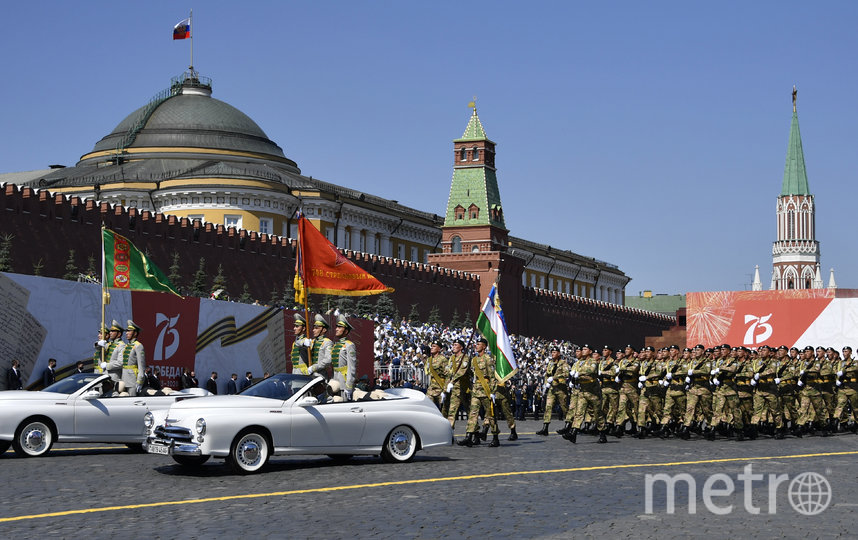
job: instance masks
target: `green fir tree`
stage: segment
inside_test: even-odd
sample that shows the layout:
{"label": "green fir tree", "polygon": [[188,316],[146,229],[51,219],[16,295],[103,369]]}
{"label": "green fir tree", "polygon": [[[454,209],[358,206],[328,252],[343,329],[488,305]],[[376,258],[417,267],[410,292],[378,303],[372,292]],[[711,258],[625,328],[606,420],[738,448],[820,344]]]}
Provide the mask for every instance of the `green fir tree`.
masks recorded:
{"label": "green fir tree", "polygon": [[42,276],[43,274],[44,265],[43,260],[41,257],[38,261],[33,264],[33,275],[36,276]]}
{"label": "green fir tree", "polygon": [[75,250],[70,248],[68,258],[65,265],[65,272],[62,279],[73,281],[77,281],[80,273],[78,269],[77,265],[75,261]]}
{"label": "green fir tree", "polygon": [[421,324],[420,315],[418,309],[418,304],[416,303],[411,305],[411,308],[407,318],[409,323],[414,326],[418,326]]}
{"label": "green fir tree", "polygon": [[223,272],[223,267],[219,263],[216,276],[214,277],[211,292],[213,294],[217,293],[215,298],[224,299],[228,299],[229,295],[226,277]]}
{"label": "green fir tree", "polygon": [[366,296],[361,296],[358,300],[355,306],[355,315],[362,317],[370,317],[374,315],[374,311],[373,306]]}
{"label": "green fir tree", "polygon": [[12,241],[15,235],[9,234],[4,234],[0,240],[0,272],[13,272],[12,257],[11,253]]}
{"label": "green fir tree", "polygon": [[86,275],[92,278],[96,278],[99,274],[96,269],[95,255],[90,254],[87,259],[87,266]]}
{"label": "green fir tree", "polygon": [[207,296],[207,276],[205,266],[205,259],[201,257],[199,261],[199,265],[197,271],[195,272],[193,282],[191,288],[191,295],[198,297],[203,297]]}
{"label": "green fir tree", "polygon": [[244,282],[242,293],[239,298],[239,302],[247,304],[253,303],[253,298],[250,293],[249,284]]}
{"label": "green fir tree", "polygon": [[433,305],[430,311],[427,321],[430,325],[437,325],[439,326],[443,324],[443,322],[440,316],[440,311],[437,305]]}
{"label": "green fir tree", "polygon": [[461,327],[461,323],[459,313],[457,308],[454,308],[454,310],[451,318],[450,325],[451,328],[455,328],[457,329]]}
{"label": "green fir tree", "polygon": [[181,275],[180,270],[181,270],[179,253],[176,251],[174,251],[171,256],[172,262],[169,268],[168,280],[177,288],[180,292],[182,288],[181,283]]}
{"label": "green fir tree", "polygon": [[466,311],[464,321],[463,319],[462,326],[464,328],[470,328],[474,326],[474,325],[471,319],[470,314],[468,311]]}
{"label": "green fir tree", "polygon": [[376,302],[376,312],[380,318],[387,318],[393,320],[397,320],[398,312],[389,294],[380,294]]}

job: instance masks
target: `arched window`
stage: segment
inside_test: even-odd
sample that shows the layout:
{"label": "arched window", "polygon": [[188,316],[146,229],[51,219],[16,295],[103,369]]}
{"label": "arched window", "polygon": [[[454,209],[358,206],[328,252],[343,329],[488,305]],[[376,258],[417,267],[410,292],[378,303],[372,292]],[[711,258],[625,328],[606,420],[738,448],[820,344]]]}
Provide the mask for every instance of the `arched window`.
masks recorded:
{"label": "arched window", "polygon": [[469,217],[469,219],[478,219],[479,217],[479,207],[474,204],[471,204],[468,209]]}
{"label": "arched window", "polygon": [[451,249],[452,253],[461,253],[462,251],[462,245],[461,238],[457,236],[455,236],[451,238]]}
{"label": "arched window", "polygon": [[787,239],[792,240],[796,238],[795,233],[795,214],[794,210],[790,209],[787,214],[787,228],[788,226],[787,234]]}
{"label": "arched window", "polygon": [[457,205],[454,210],[455,214],[455,219],[457,220],[464,219],[465,217],[465,209],[461,205]]}
{"label": "arched window", "polygon": [[460,149],[460,161],[466,161],[467,157],[467,153],[465,148],[464,147]]}
{"label": "arched window", "polygon": [[472,252],[479,252],[480,250],[478,245],[473,245],[471,249]]}
{"label": "arched window", "polygon": [[479,151],[477,147],[474,147],[472,150],[472,161],[478,161],[479,159]]}

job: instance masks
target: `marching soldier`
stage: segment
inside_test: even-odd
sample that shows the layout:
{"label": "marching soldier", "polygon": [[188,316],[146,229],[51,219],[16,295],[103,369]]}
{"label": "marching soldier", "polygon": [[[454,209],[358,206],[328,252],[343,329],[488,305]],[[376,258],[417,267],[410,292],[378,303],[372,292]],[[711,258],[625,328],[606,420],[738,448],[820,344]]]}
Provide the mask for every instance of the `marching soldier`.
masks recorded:
{"label": "marching soldier", "polygon": [[833,417],[835,422],[835,427],[838,427],[843,417],[847,403],[851,409],[850,413],[852,420],[849,425],[854,434],[858,429],[858,364],[852,356],[852,351],[851,347],[847,346],[843,348],[843,357],[836,366],[836,385],[838,389],[836,406]]}
{"label": "marching soldier", "polygon": [[439,340],[435,340],[430,343],[430,355],[426,360],[424,370],[430,376],[429,383],[426,394],[439,409],[444,417],[448,416],[449,401],[445,399],[445,390],[449,364],[447,358],[441,354],[442,344]]}
{"label": "marching soldier", "polygon": [[822,382],[820,386],[820,391],[826,406],[828,417],[823,420],[827,422],[829,432],[834,433],[835,419],[833,415],[836,405],[836,367],[840,362],[840,354],[832,347],[827,348],[826,353],[822,360],[822,367],[820,371],[820,378]]}
{"label": "marching soldier", "polygon": [[682,421],[687,408],[686,385],[685,379],[687,371],[686,365],[689,358],[691,349],[687,348],[682,352],[684,356],[680,358],[678,345],[670,345],[669,350],[669,357],[665,365],[665,373],[662,384],[666,389],[665,399],[660,421],[660,436],[667,439],[670,435],[671,426]]}
{"label": "marching soldier", "polygon": [[546,399],[545,410],[543,420],[544,425],[541,430],[536,432],[537,435],[547,436],[555,400],[561,409],[561,417],[565,417],[568,413],[567,396],[567,380],[569,376],[569,366],[566,360],[560,353],[560,348],[553,345],[550,349],[550,358],[545,373],[545,383],[548,387],[546,391]]}
{"label": "marching soldier", "polygon": [[308,374],[318,373],[329,380],[328,369],[332,364],[332,354],[333,342],[325,335],[330,326],[322,315],[316,313],[312,330],[313,336],[313,340],[304,339],[305,345],[308,349],[308,355],[310,363],[308,366]]}
{"label": "marching soldier", "polygon": [[602,359],[599,363],[598,376],[600,380],[602,392],[603,414],[608,432],[612,434],[616,434],[616,425],[619,408],[619,396],[620,384],[619,373],[620,369],[618,364],[612,356],[613,352],[613,346],[605,345],[602,350]]}
{"label": "marching soldier", "polygon": [[754,413],[754,390],[756,386],[752,384],[754,373],[753,365],[756,358],[749,349],[742,347],[734,347],[733,353],[741,365],[735,377],[739,402],[739,408],[742,414],[742,419],[747,434],[756,436],[756,431],[752,431],[751,423]]}
{"label": "marching soldier", "polygon": [[[510,403],[512,403],[512,398],[507,381],[502,381],[498,379],[495,394],[495,410],[500,409],[503,413],[510,430],[510,434],[507,440],[514,441],[518,439],[515,418]],[[484,422],[484,431],[481,439],[485,440],[487,436],[488,425],[487,418]]]}
{"label": "marching soldier", "polygon": [[450,367],[446,381],[446,391],[449,395],[449,401],[448,420],[450,421],[451,427],[455,427],[455,421],[460,405],[465,402],[470,403],[469,393],[470,389],[471,373],[470,360],[464,351],[465,344],[463,340],[459,339],[452,344],[452,355],[449,362]]}
{"label": "marching soldier", "polygon": [[143,345],[137,339],[142,328],[131,320],[127,320],[126,336],[127,342],[122,353],[123,360],[122,377],[122,381],[125,385],[127,392],[132,396],[136,396],[138,389],[142,387],[145,380],[145,372],[146,368],[145,353]]}
{"label": "marching soldier", "polygon": [[307,338],[306,329],[306,319],[296,311],[293,315],[294,320],[293,325],[294,340],[291,351],[292,373],[297,373],[308,374],[308,368],[310,363],[309,356],[309,351],[312,346],[312,340]]}
{"label": "marching soldier", "polygon": [[[802,352],[798,382],[800,402],[799,411],[800,416],[799,422],[803,427],[803,432],[812,433],[815,421],[820,428],[820,423],[827,419],[828,415],[820,389],[822,382],[820,375],[822,364],[820,359],[814,357],[814,348],[808,345]],[[826,430],[822,435],[828,435]]]}
{"label": "marching soldier", "polygon": [[638,388],[639,364],[634,346],[626,345],[623,352],[622,358],[618,358],[619,374],[620,382],[616,436],[621,437],[624,433],[626,420],[631,420],[631,433],[636,434],[636,423],[640,392]]}
{"label": "marching soldier", "polygon": [[459,445],[466,446],[480,445],[480,440],[477,426],[480,408],[484,408],[486,416],[489,420],[493,438],[489,445],[491,447],[499,447],[499,441],[498,436],[499,432],[495,419],[494,406],[497,381],[494,376],[495,368],[495,360],[493,356],[485,352],[488,344],[487,339],[480,337],[475,344],[476,355],[471,361],[471,368],[476,379],[472,389],[466,437]]}
{"label": "marching soldier", "polygon": [[351,401],[356,381],[357,359],[356,345],[347,338],[353,328],[348,321],[345,315],[341,314],[337,316],[337,323],[335,329],[335,336],[339,339],[333,345],[331,351],[331,356],[333,368],[333,379],[338,380],[343,388],[343,396],[345,401]]}
{"label": "marching soldier", "polygon": [[[713,412],[713,422],[724,434],[728,434],[731,425],[736,433],[738,441],[744,440],[744,425],[738,399],[738,394],[735,377],[740,368],[740,364],[734,357],[730,356],[731,348],[727,345],[721,345],[719,357],[715,364],[715,368],[710,372],[712,376],[712,384],[716,387],[714,401],[718,401],[718,405]],[[715,435],[713,428],[709,428],[708,439],[713,440]]]}
{"label": "marching soldier", "polygon": [[641,361],[639,371],[638,386],[641,391],[638,410],[638,438],[646,438],[663,409],[663,401],[659,389],[661,380],[665,375],[664,366],[655,356],[655,349],[651,346],[647,346],[641,352]]}
{"label": "marching soldier", "polygon": [[759,427],[768,427],[768,418],[772,418],[776,432],[776,438],[783,438],[783,416],[776,385],[774,381],[777,377],[780,365],[777,361],[771,358],[771,348],[764,346],[759,349],[759,358],[752,363],[752,375],[749,383],[756,388],[753,399],[754,413],[751,420],[750,431],[752,438],[755,438],[757,431]]}
{"label": "marching soldier", "polygon": [[704,354],[704,345],[698,344],[691,350],[691,358],[686,367],[686,382],[689,386],[686,397],[686,408],[683,425],[679,434],[681,438],[688,440],[692,429],[698,428],[700,424],[695,424],[697,417],[703,417],[708,427],[712,425],[712,392],[709,386],[710,373],[712,366],[711,359]]}
{"label": "marching soldier", "polygon": [[592,421],[599,433],[598,443],[607,443],[606,426],[603,414],[602,403],[602,394],[598,376],[599,370],[599,363],[598,353],[592,350],[588,344],[581,347],[582,359],[577,364],[577,368],[572,372],[572,376],[580,387],[572,428],[562,436],[571,442],[576,444],[578,432],[583,428],[586,414],[589,408],[593,413]]}

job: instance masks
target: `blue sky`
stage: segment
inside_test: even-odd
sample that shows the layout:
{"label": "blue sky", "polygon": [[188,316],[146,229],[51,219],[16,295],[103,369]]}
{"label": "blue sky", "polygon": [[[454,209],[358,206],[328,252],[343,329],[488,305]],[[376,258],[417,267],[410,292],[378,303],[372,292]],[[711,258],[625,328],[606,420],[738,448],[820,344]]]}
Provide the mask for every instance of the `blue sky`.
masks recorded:
{"label": "blue sky", "polygon": [[96,2],[17,2],[6,6],[0,26],[0,43],[4,52],[0,138],[0,172],[40,169],[54,163],[72,165],[127,115],[167,86],[189,63],[189,42],[171,40],[171,28],[194,7],[194,64],[200,73],[213,78],[214,96],[244,111],[298,164],[304,174],[396,200],[420,210],[444,214],[452,172],[452,140],[462,135],[470,113],[467,104],[476,94],[479,114],[489,137],[498,144],[497,167],[507,226],[513,235],[615,263],[632,278],[626,294],[748,289],[757,264],[766,288],[771,274],[771,245],[776,238],[775,205],[781,186],[790,125],[792,84],[798,87],[798,111],[811,192],[816,196],[817,239],[821,241],[823,280],[833,266],[839,287],[858,287],[854,238],[858,109],[855,53],[858,49],[858,2],[479,2],[200,2],[193,6],[164,2]]}

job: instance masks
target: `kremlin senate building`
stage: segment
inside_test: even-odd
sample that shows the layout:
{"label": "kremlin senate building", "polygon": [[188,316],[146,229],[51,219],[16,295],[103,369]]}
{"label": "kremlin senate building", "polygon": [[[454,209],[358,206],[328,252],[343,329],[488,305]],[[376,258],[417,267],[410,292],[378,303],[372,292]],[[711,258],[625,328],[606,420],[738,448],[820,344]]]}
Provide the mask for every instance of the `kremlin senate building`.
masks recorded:
{"label": "kremlin senate building", "polygon": [[[245,282],[255,298],[267,298],[272,288],[283,287],[294,271],[291,245],[297,233],[295,215],[299,208],[325,236],[351,258],[394,287],[393,300],[404,313],[416,301],[424,318],[434,303],[446,319],[454,309],[474,315],[492,284],[499,277],[510,331],[546,335],[535,328],[538,323],[558,333],[557,338],[573,338],[570,332],[638,342],[676,324],[673,317],[625,307],[625,288],[630,278],[614,264],[513,236],[506,228],[496,161],[496,144],[487,136],[475,106],[461,137],[453,140],[452,178],[443,217],[437,213],[443,202],[427,210],[409,208],[392,199],[347,188],[348,179],[321,180],[302,173],[296,156],[288,156],[254,121],[237,108],[213,97],[213,81],[191,70],[172,80],[170,87],[122,120],[73,166],[0,175],[6,210],[18,208],[21,216],[11,230],[19,239],[38,229],[57,239],[57,260],[45,260],[44,276],[59,277],[70,246],[76,246],[81,268],[88,255],[98,255],[97,232],[90,242],[63,229],[58,217],[36,223],[27,205],[59,205],[56,210],[39,209],[38,215],[58,213],[85,226],[104,225],[127,233],[163,270],[170,266],[170,255],[178,252],[184,274],[193,273],[201,256],[209,263],[221,262],[231,279]],[[47,253],[26,253],[24,245],[14,245],[15,259],[23,270]],[[263,263],[233,258],[231,249],[267,254]],[[156,238],[171,244],[177,237],[202,251],[157,243]],[[452,288],[445,293],[432,289],[444,283]],[[620,327],[632,329],[625,337]],[[593,335],[594,326],[604,329]]]}

